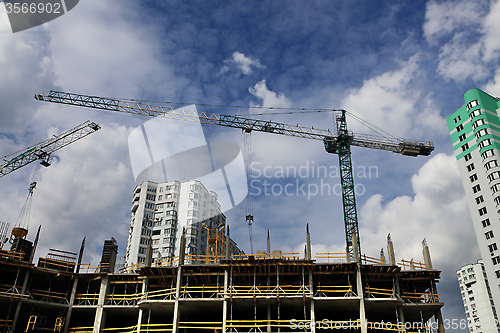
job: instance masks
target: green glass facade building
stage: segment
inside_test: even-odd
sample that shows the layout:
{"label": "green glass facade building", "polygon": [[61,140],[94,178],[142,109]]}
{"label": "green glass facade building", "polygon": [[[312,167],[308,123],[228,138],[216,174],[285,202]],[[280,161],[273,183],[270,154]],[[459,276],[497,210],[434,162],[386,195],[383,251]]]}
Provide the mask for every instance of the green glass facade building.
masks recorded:
{"label": "green glass facade building", "polygon": [[[500,99],[492,96],[478,89],[471,89],[464,94],[464,105],[457,110],[446,119],[465,191],[482,259],[490,286],[487,292],[491,294],[492,298],[491,306],[495,309],[493,303],[500,304]],[[464,305],[468,310],[477,308],[474,296],[462,291]],[[474,324],[475,318],[468,318],[470,323]],[[460,285],[467,282],[459,278]]]}

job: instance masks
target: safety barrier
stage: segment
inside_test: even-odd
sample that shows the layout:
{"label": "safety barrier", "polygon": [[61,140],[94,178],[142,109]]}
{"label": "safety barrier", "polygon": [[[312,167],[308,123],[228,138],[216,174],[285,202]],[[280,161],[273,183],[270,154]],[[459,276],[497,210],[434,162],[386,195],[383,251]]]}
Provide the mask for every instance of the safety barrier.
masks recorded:
{"label": "safety barrier", "polygon": [[181,329],[197,329],[216,330],[214,329],[222,330],[223,326],[222,321],[218,321],[216,322],[179,322],[179,324],[178,328]]}
{"label": "safety barrier", "polygon": [[421,262],[417,262],[409,260],[405,260],[403,259],[400,261],[402,262],[397,264],[403,267],[403,270],[428,270],[428,268],[426,264]]}
{"label": "safety barrier", "polygon": [[4,259],[17,260],[22,260],[24,256],[24,253],[22,252],[9,251],[0,249],[0,258]]}
{"label": "safety barrier", "polygon": [[318,297],[353,297],[357,296],[353,291],[351,284],[346,286],[318,286],[316,290],[315,296]]}
{"label": "safety barrier", "polygon": [[180,292],[180,298],[223,298],[224,294],[224,286],[206,286],[185,286],[181,287]]}
{"label": "safety barrier", "polygon": [[373,264],[382,265],[386,264],[386,263],[385,259],[377,258],[368,256],[364,254],[362,255],[361,256],[361,262],[365,264]]}
{"label": "safety barrier", "polygon": [[74,305],[75,304],[82,305],[97,305],[99,297],[99,293],[88,293],[86,294],[76,294],[74,299],[75,301]]}
{"label": "safety barrier", "polygon": [[327,252],[325,253],[316,253],[315,258],[316,259],[327,259],[327,263],[342,263],[347,262],[347,253],[341,253],[343,252],[337,253],[333,253]]}
{"label": "safety barrier", "polygon": [[386,289],[378,288],[366,287],[365,289],[365,293],[367,297],[378,298],[395,298],[396,296],[394,289]]}
{"label": "safety barrier", "polygon": [[265,297],[273,296],[280,297],[285,297],[310,296],[311,294],[310,290],[308,286],[286,285],[282,285],[280,286],[233,286],[229,288],[228,295],[232,297],[244,298]]}
{"label": "safety barrier", "polygon": [[442,294],[430,293],[423,293],[407,292],[403,292],[403,298],[407,299],[409,302],[414,303],[439,303],[440,301],[440,296],[442,296]]}

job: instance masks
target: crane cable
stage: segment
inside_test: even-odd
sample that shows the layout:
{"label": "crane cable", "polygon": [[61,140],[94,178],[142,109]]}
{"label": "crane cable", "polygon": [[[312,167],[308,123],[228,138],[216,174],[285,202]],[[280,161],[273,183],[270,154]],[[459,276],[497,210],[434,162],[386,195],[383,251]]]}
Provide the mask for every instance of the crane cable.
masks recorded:
{"label": "crane cable", "polygon": [[27,230],[29,229],[29,223],[31,211],[32,198],[34,189],[36,188],[38,176],[39,176],[41,164],[37,163],[33,174],[32,181],[30,184],[29,192],[18,218],[16,222],[16,226],[23,228]]}
{"label": "crane cable", "polygon": [[[247,177],[247,191],[250,187],[250,183],[252,178],[252,170],[251,166],[252,160],[251,135],[251,131],[247,131],[243,130],[242,132],[244,137],[244,151],[245,169]],[[249,191],[246,200],[246,221],[248,224],[249,233],[250,251],[252,255],[254,253],[253,249],[252,230],[252,225],[254,221],[253,212],[253,196]]]}

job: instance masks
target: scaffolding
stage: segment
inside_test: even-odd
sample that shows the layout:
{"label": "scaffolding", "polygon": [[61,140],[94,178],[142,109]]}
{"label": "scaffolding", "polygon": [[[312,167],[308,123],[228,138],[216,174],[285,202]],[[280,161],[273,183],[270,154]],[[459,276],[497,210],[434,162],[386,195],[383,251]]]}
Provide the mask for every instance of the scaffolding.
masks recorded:
{"label": "scaffolding", "polygon": [[351,332],[365,332],[378,330],[408,332],[419,331],[404,327],[404,323],[418,323],[420,329],[443,332],[441,312],[442,303],[435,287],[441,272],[431,269],[431,265],[404,260],[398,265],[393,260],[394,255],[389,250],[389,262],[382,256],[378,258],[363,255],[352,259],[345,253],[318,253],[313,257],[308,248],[303,259],[296,253],[263,252],[235,256],[231,258],[213,255],[186,255],[163,262],[157,262],[147,267],[140,265],[125,268],[121,273],[101,272],[98,267],[85,270],[85,266],[77,273],[59,266],[37,267],[18,260],[11,254],[0,256],[0,323],[5,331],[14,331],[16,326],[29,332],[40,329],[56,332],[270,332],[322,332],[332,328],[341,328]]}

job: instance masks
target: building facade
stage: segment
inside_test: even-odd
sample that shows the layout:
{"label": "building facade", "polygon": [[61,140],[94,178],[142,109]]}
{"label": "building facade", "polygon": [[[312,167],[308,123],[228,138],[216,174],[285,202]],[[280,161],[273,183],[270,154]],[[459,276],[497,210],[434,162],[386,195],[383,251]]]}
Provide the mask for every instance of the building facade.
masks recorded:
{"label": "building facade", "polygon": [[[225,230],[225,216],[221,211],[221,207],[216,192],[207,190],[201,182],[193,180],[184,182],[172,181],[161,183],[146,181],[136,186],[133,197],[131,212],[131,217],[125,262],[126,267],[146,262],[148,245],[152,244],[152,257],[154,261],[161,261],[168,260],[179,255],[181,234],[185,229],[186,235],[185,253],[189,255],[206,255],[208,239],[213,236],[214,231],[222,234]],[[237,247],[235,242],[231,240],[230,249],[231,253],[237,253],[241,252]],[[222,246],[217,246],[219,256],[226,248]]]}
{"label": "building facade", "polygon": [[53,268],[37,267],[24,261],[18,253],[0,250],[0,332],[60,332],[64,333],[93,332],[171,332],[175,333],[232,332],[331,332],[354,333],[389,332],[428,332],[445,333],[445,329],[452,325],[449,319],[443,320],[441,309],[443,305],[437,287],[441,274],[430,265],[430,255],[424,257],[425,264],[402,260],[403,264],[396,264],[393,245],[388,242],[389,263],[382,259],[353,256],[353,261],[346,252],[336,258],[334,263],[326,261],[317,262],[310,245],[306,245],[305,258],[296,253],[288,254],[265,253],[259,256],[247,255],[232,260],[228,255],[210,264],[186,264],[187,257],[181,255],[177,266],[154,265],[139,267],[127,273],[100,272],[83,268],[78,272],[73,272],[64,260],[53,260]]}
{"label": "building facade", "polygon": [[465,191],[481,255],[490,286],[493,299],[496,303],[500,303],[500,252],[499,248],[500,234],[500,222],[499,218],[500,204],[500,121],[499,113],[500,109],[500,100],[478,89],[471,89],[464,94],[464,100],[465,104],[446,119]]}
{"label": "building facade", "polygon": [[493,299],[484,266],[482,260],[478,260],[477,264],[469,264],[462,267],[457,271],[457,276],[462,296],[466,317],[468,321],[470,332],[493,333],[499,332],[497,325],[498,319]]}

